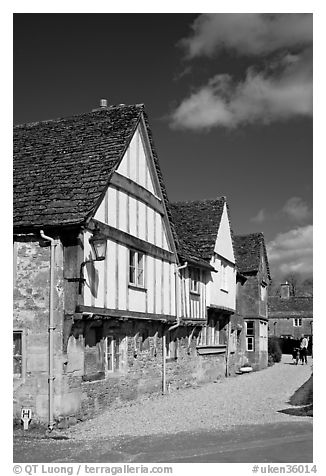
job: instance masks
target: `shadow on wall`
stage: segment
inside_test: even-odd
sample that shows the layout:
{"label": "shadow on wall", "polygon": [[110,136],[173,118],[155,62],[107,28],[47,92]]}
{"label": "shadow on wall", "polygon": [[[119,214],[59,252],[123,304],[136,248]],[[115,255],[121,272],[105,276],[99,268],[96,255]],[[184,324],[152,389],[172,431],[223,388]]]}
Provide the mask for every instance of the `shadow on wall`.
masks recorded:
{"label": "shadow on wall", "polygon": [[[96,298],[98,294],[99,280],[99,274],[95,267],[94,261],[90,261],[86,263],[85,267],[87,268],[87,272],[89,277],[89,284],[88,284],[92,295]],[[86,260],[92,260],[93,258],[91,254],[91,252]]]}

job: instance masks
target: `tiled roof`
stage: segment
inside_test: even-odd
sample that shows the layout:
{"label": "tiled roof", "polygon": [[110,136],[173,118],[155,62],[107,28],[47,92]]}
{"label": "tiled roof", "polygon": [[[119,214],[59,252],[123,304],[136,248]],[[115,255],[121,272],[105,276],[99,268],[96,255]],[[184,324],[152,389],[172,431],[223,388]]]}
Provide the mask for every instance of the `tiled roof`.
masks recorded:
{"label": "tiled roof", "polygon": [[292,296],[288,298],[282,298],[278,296],[270,296],[268,299],[268,310],[270,318],[285,317],[313,317],[313,297],[304,297]]}
{"label": "tiled roof", "polygon": [[266,264],[269,278],[270,278],[270,274],[268,261],[264,237],[263,233],[253,233],[246,235],[238,235],[234,236],[235,253],[236,263],[238,268],[241,273],[247,273],[254,272],[258,271],[260,263],[261,255],[261,245],[263,245],[264,255],[266,260]]}
{"label": "tiled roof", "polygon": [[132,137],[142,115],[150,138],[155,164],[167,208],[168,204],[167,197],[144,106],[140,104],[128,106],[121,105],[100,109],[87,113],[60,119],[16,126],[14,128],[14,228],[17,232],[31,230],[42,227],[57,227],[80,224],[93,214],[109,183],[110,178],[117,167]]}
{"label": "tiled roof", "polygon": [[224,205],[226,202],[225,196],[214,200],[203,200],[171,203],[170,206],[177,236],[179,242],[177,252],[184,260],[190,260],[195,258],[208,261],[212,258],[214,251],[214,247],[223,211]]}

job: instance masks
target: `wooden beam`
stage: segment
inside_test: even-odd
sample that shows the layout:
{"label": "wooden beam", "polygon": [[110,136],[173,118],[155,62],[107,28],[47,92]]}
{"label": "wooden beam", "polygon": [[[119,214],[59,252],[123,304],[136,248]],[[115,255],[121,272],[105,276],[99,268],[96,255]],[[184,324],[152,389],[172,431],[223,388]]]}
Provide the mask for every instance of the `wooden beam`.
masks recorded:
{"label": "wooden beam", "polygon": [[[99,315],[104,317],[119,318],[136,319],[151,320],[168,322],[172,322],[176,321],[176,316],[171,315],[159,314],[153,314],[149,313],[139,312],[124,310],[103,308],[92,306],[79,305],[76,309],[76,313],[83,313],[94,314]],[[78,314],[78,319],[82,318],[80,314]]]}
{"label": "wooden beam", "polygon": [[93,219],[92,222],[99,226],[100,230],[107,238],[124,245],[130,248],[134,248],[154,257],[170,262],[175,263],[176,261],[175,255],[171,252],[129,234],[123,231]]}
{"label": "wooden beam", "polygon": [[120,189],[138,199],[142,201],[151,207],[162,215],[164,215],[164,208],[162,204],[162,201],[145,188],[132,180],[116,172],[115,172],[111,179],[110,184]]}

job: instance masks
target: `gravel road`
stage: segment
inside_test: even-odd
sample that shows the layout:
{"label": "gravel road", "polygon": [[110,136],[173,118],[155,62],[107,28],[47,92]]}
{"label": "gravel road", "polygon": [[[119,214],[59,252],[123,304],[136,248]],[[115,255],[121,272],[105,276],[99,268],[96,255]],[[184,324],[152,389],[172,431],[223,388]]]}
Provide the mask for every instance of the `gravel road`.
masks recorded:
{"label": "gravel road", "polygon": [[170,434],[183,431],[225,429],[240,425],[259,424],[293,421],[307,421],[307,417],[289,415],[278,412],[291,407],[289,400],[291,396],[310,376],[312,372],[312,359],[308,358],[308,365],[292,365],[292,357],[283,354],[282,362],[261,371],[220,380],[216,383],[210,383],[198,388],[183,389],[164,396],[154,396],[136,401],[119,408],[111,408],[92,419],[81,423],[65,431],[68,437],[78,440],[122,436],[136,436],[160,434]]}

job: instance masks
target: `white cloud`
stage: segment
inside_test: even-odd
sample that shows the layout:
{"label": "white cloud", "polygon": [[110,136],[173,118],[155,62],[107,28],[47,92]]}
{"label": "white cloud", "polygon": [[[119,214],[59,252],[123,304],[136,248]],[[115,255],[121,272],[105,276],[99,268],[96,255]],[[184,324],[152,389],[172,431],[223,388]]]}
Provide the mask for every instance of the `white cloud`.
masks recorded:
{"label": "white cloud", "polygon": [[261,123],[267,124],[279,120],[285,120],[298,116],[312,116],[312,75],[311,52],[306,51],[300,55],[284,55],[281,60],[275,61],[266,69],[262,72],[257,72],[253,68],[249,68],[243,81],[236,83],[229,74],[217,75],[209,80],[207,84],[201,87],[187,98],[183,100],[171,116],[172,121],[171,125],[175,128],[186,128],[196,130],[206,130],[216,126],[233,127],[244,124]]}
{"label": "white cloud", "polygon": [[228,13],[224,14],[204,14],[199,16],[192,25],[193,35],[180,41],[181,45],[186,49],[188,58],[204,55],[211,56],[223,48],[232,49],[240,54],[253,55],[267,54],[281,48],[308,45],[312,43],[312,25],[313,19],[312,14],[269,14],[247,13]]}
{"label": "white cloud", "polygon": [[258,223],[261,223],[265,221],[266,219],[266,213],[264,209],[261,209],[257,214],[257,215],[251,218],[250,221]]}
{"label": "white cloud", "polygon": [[313,267],[313,228],[311,224],[306,226],[296,228],[285,233],[281,233],[276,236],[274,240],[270,241],[267,246],[268,257],[271,269],[272,278],[283,276],[289,273],[293,272],[307,276],[312,275]]}
{"label": "white cloud", "polygon": [[300,223],[304,222],[312,217],[312,212],[308,205],[302,198],[298,197],[291,197],[285,204],[282,210],[283,213],[293,221]]}
{"label": "white cloud", "polygon": [[195,130],[208,130],[214,127],[222,127],[233,128],[241,125],[258,123],[265,124],[281,120],[288,120],[295,117],[312,116],[312,14],[208,14],[199,16],[193,24],[193,35],[181,41],[189,60],[199,56],[207,56],[213,58],[222,48],[234,50],[240,55],[263,57],[268,54],[268,62],[259,69],[252,64],[245,73],[244,79],[238,80],[228,74],[217,74],[188,95],[171,114],[171,127]]}

